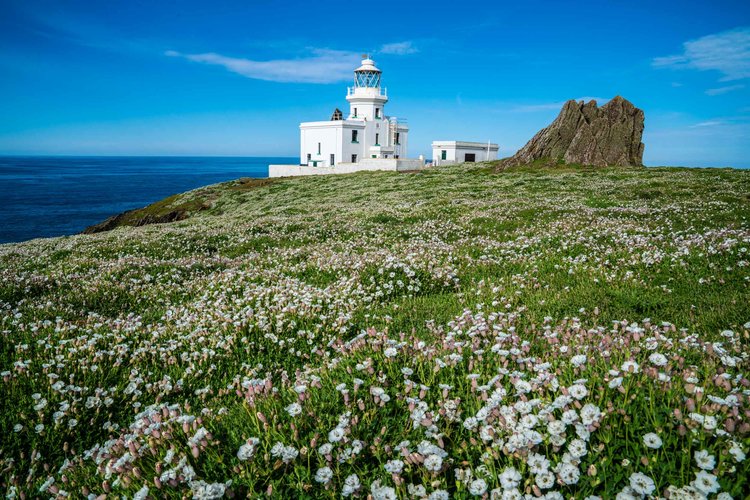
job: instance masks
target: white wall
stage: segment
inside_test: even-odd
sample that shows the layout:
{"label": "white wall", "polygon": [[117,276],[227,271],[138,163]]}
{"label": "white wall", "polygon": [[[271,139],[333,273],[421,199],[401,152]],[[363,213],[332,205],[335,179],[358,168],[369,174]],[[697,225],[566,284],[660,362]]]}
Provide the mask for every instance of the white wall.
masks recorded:
{"label": "white wall", "polygon": [[334,174],[343,174],[361,171],[373,171],[377,170],[394,171],[418,170],[424,167],[424,161],[416,159],[373,159],[369,158],[356,163],[339,163],[333,167],[325,166],[321,167],[317,167],[293,165],[269,165],[269,178],[296,176]]}

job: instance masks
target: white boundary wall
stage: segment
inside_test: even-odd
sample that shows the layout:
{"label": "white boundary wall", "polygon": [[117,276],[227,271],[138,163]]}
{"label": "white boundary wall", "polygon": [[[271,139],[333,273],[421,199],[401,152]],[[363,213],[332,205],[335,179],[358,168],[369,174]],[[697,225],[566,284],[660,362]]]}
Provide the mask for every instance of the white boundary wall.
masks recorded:
{"label": "white boundary wall", "polygon": [[333,174],[344,174],[362,171],[401,171],[418,170],[424,168],[424,161],[420,159],[365,158],[356,163],[338,163],[334,167],[324,166],[315,167],[300,165],[269,165],[269,178],[280,177]]}

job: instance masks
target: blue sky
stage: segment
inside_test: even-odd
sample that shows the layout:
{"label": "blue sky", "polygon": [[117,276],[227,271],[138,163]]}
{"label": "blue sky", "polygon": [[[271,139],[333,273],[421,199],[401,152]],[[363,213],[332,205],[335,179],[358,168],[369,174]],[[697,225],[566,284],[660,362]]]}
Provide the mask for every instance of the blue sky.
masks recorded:
{"label": "blue sky", "polygon": [[750,167],[750,1],[637,1],[590,2],[532,1],[395,2],[325,1],[149,1],[3,0],[0,27],[0,154],[95,154],[297,156],[299,122],[329,118],[335,106],[346,110],[345,91],[361,53],[370,53],[384,73],[383,80],[391,99],[385,111],[410,122],[410,155],[428,154],[431,140],[491,140],[500,144],[502,157],[511,154],[554,118],[565,99],[596,98],[601,101],[621,94],[646,112],[645,161],[649,165],[730,166]]}

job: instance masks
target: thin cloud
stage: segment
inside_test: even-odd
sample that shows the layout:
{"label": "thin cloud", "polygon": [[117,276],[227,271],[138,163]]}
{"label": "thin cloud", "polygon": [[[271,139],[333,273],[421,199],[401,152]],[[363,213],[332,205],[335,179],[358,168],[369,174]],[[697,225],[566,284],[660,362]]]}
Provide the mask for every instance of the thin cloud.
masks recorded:
{"label": "thin cloud", "polygon": [[263,61],[241,58],[230,57],[215,53],[186,54],[171,50],[164,52],[166,56],[183,58],[195,62],[220,66],[230,71],[248,78],[269,81],[291,83],[315,83],[319,84],[334,83],[352,79],[352,71],[360,59],[360,55],[354,52],[324,49],[313,49],[311,57],[292,59],[282,59]]}
{"label": "thin cloud", "polygon": [[725,122],[718,120],[709,120],[711,121],[706,121],[697,123],[689,126],[688,128],[696,128],[713,127],[721,125],[725,124],[723,123]]}
{"label": "thin cloud", "polygon": [[402,42],[388,43],[381,46],[378,52],[382,54],[401,55],[405,55],[412,54],[418,52],[418,50],[411,41],[404,41]]}
{"label": "thin cloud", "polygon": [[716,88],[709,89],[704,92],[708,95],[713,96],[720,95],[737,90],[745,88],[745,85],[741,84],[732,85]]}
{"label": "thin cloud", "polygon": [[[559,102],[554,102],[529,105],[520,105],[515,107],[512,111],[519,112],[536,112],[554,110],[561,110],[566,101],[557,101]],[[602,105],[610,100],[606,98],[585,96],[574,99],[574,100],[587,102],[592,100],[596,101],[598,105]]]}
{"label": "thin cloud", "polygon": [[659,68],[692,69],[703,71],[711,70],[720,72],[723,76],[720,81],[731,81],[750,78],[750,27],[743,27],[710,35],[683,43],[683,50],[682,54],[653,58],[652,66]]}

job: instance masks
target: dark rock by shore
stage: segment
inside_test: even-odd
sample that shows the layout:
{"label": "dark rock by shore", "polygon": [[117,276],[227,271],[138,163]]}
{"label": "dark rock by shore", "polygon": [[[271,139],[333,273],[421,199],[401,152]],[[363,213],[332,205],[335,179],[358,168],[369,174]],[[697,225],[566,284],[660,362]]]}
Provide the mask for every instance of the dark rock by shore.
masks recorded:
{"label": "dark rock by shore", "polygon": [[244,177],[236,180],[204,187],[184,193],[171,196],[142,208],[126,211],[84,229],[81,234],[91,234],[108,231],[124,226],[138,227],[153,224],[169,223],[184,220],[199,212],[204,213],[211,213],[215,206],[215,199],[225,190],[238,192],[247,191],[272,184],[275,180],[264,178],[258,179]]}
{"label": "dark rock by shore", "polygon": [[133,215],[138,213],[141,209],[127,211],[111,217],[100,223],[92,225],[83,230],[82,234],[91,234],[108,231],[124,225],[133,226],[142,226],[146,225],[173,222],[186,219],[188,215],[187,211],[183,210],[174,210],[162,215],[156,215],[150,214],[140,217],[133,217]]}

